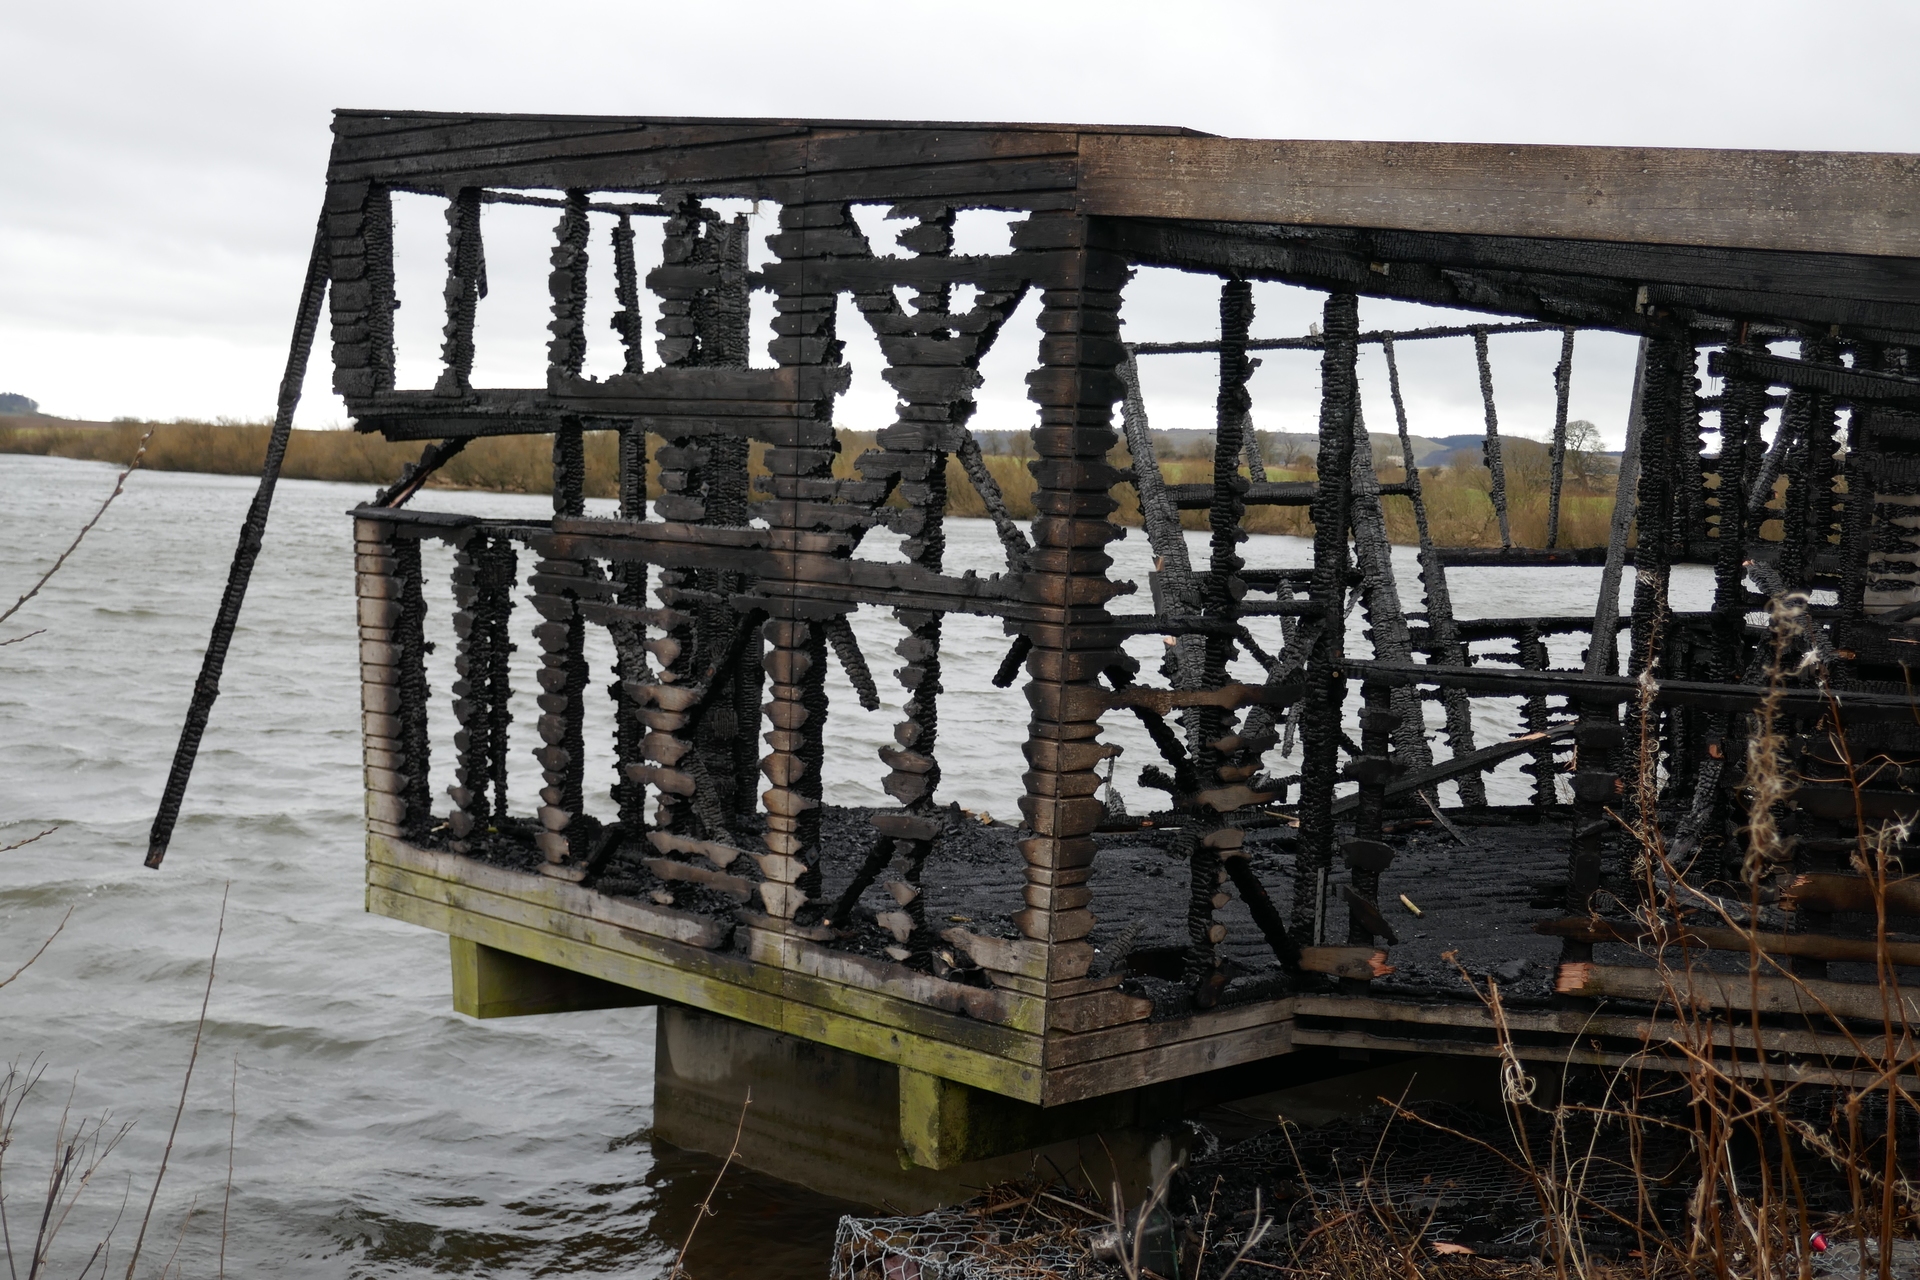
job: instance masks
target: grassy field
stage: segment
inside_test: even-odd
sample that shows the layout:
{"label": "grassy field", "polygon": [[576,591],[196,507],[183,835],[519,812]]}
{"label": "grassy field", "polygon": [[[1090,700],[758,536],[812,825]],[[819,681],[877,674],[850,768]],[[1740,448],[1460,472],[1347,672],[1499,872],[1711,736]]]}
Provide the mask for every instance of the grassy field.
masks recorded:
{"label": "grassy field", "polygon": [[[148,469],[242,475],[258,473],[270,429],[266,424],[229,422],[79,423],[36,417],[0,417],[0,451],[125,463],[150,425],[154,433],[144,464]],[[342,430],[293,432],[283,473],[287,477],[384,486],[419,455],[421,447]],[[550,491],[551,442],[545,435],[478,438],[430,481],[439,488],[538,493]],[[1499,538],[1485,467],[1447,466],[1421,471],[1433,537],[1442,546],[1496,546]],[[1547,498],[1545,447],[1527,440],[1507,441],[1509,522],[1516,545],[1541,547],[1545,541]],[[1570,480],[1562,499],[1561,544],[1574,547],[1604,545],[1613,506],[1611,477],[1598,476],[1586,485]],[[984,460],[1016,518],[1031,518],[1035,482],[1024,456],[987,455]],[[616,492],[615,439],[609,431],[587,436],[587,495],[612,498]],[[1245,527],[1254,532],[1311,535],[1305,508],[1257,507],[1248,510]],[[949,511],[958,516],[984,516],[984,505],[956,462],[948,462]],[[1201,483],[1211,479],[1211,462],[1199,457],[1168,457],[1162,464],[1169,483]],[[1416,542],[1411,503],[1400,496],[1384,500],[1389,534],[1396,543]],[[843,431],[834,475],[853,476],[855,458],[873,444],[873,434]],[[1116,521],[1136,527],[1141,521],[1132,487],[1120,486]],[[1269,468],[1270,480],[1313,479],[1313,470]],[[753,446],[751,473],[764,476],[764,445]],[[1185,512],[1187,528],[1206,528],[1206,512]],[[1383,482],[1398,482],[1404,474],[1397,464],[1379,471]],[[1112,458],[1117,466],[1131,464],[1123,448]]]}

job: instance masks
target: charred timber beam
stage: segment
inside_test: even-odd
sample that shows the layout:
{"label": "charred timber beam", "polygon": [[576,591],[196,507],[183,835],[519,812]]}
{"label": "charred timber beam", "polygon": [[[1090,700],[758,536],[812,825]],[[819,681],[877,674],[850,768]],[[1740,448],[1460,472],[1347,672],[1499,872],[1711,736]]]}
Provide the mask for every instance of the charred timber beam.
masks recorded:
{"label": "charred timber beam", "polygon": [[482,517],[458,513],[384,507],[365,503],[346,512],[350,517],[425,530],[446,531],[442,536],[447,536],[455,531],[483,524],[492,532],[523,534],[527,532],[544,532],[549,526],[544,522],[509,522],[491,521]]}
{"label": "charred timber beam", "polygon": [[[1246,486],[1239,497],[1243,506],[1311,506],[1318,489],[1317,481],[1249,482],[1240,477],[1240,482]],[[1210,483],[1165,485],[1165,490],[1177,508],[1183,510],[1208,510],[1213,502],[1214,486]],[[1411,496],[1414,489],[1407,483],[1378,484],[1377,491],[1380,496]]]}
{"label": "charred timber beam", "polygon": [[1110,220],[1102,225],[1103,241],[1138,263],[1221,273],[1293,284],[1329,292],[1347,292],[1509,316],[1522,315],[1553,324],[1635,331],[1662,322],[1637,312],[1638,287],[1611,281],[1545,276],[1497,281],[1484,272],[1450,271],[1423,263],[1383,261],[1369,251],[1305,241],[1297,229]]}
{"label": "charred timber beam", "polygon": [[1312,226],[1130,220],[1100,223],[1114,246],[1139,261],[1182,268],[1237,272],[1259,278],[1547,321],[1639,333],[1675,333],[1675,311],[1700,313],[1687,321],[1697,327],[1727,327],[1734,317],[1881,331],[1910,336],[1920,332],[1920,307],[1911,302],[1920,283],[1920,265],[1909,259],[1873,259],[1821,254],[1737,254],[1679,247],[1497,236],[1442,235]]}
{"label": "charred timber beam", "polygon": [[[1390,800],[1402,798],[1430,789],[1443,782],[1484,772],[1517,755],[1537,751],[1552,744],[1574,737],[1578,725],[1562,725],[1534,732],[1437,763],[1428,768],[1408,773],[1386,784],[1383,798]],[[1338,799],[1333,806],[1335,816],[1355,811],[1362,800],[1358,794]],[[1370,664],[1364,676],[1383,684],[1394,683],[1390,674]]]}
{"label": "charred timber beam", "polygon": [[[1355,340],[1361,345],[1469,336],[1482,329],[1490,333],[1532,333],[1557,331],[1563,326],[1538,323],[1521,322],[1512,324],[1481,326],[1436,326],[1404,330],[1381,330],[1362,332]],[[1195,342],[1145,342],[1129,345],[1136,355],[1217,353],[1220,349],[1219,342],[1199,341]],[[1306,336],[1294,338],[1249,340],[1245,345],[1248,351],[1269,350],[1323,350],[1325,345],[1324,337]]]}
{"label": "charred timber beam", "polygon": [[[1452,567],[1592,567],[1606,564],[1607,547],[1547,549],[1453,547],[1435,548],[1442,564]],[[1633,563],[1630,552],[1626,563]]]}
{"label": "charred timber beam", "polygon": [[463,450],[468,442],[467,438],[456,438],[429,445],[418,462],[406,464],[401,475],[394,484],[377,492],[370,505],[377,507],[397,507],[410,500],[435,472]]}
{"label": "charred timber beam", "polygon": [[1847,937],[1808,933],[1771,933],[1731,928],[1688,926],[1654,930],[1635,922],[1620,922],[1594,917],[1574,917],[1538,922],[1532,927],[1537,934],[1587,943],[1615,942],[1638,946],[1747,952],[1757,949],[1766,956],[1803,957],[1842,962],[1876,963],[1883,945],[1888,962],[1904,966],[1920,965],[1920,943],[1880,940],[1869,937]]}
{"label": "charred timber beam", "polygon": [[[1532,629],[1542,636],[1565,634],[1591,633],[1592,619],[1582,616],[1544,616],[1537,618],[1478,618],[1455,622],[1455,639],[1462,642],[1518,638],[1523,632]],[[1628,619],[1615,619],[1615,630],[1631,625]]]}
{"label": "charred timber beam", "polygon": [[[1565,696],[1580,701],[1623,703],[1636,701],[1643,691],[1636,679],[1559,670],[1539,671],[1481,668],[1463,669],[1424,665],[1397,666],[1350,658],[1337,663],[1343,673],[1384,681],[1458,687],[1489,696],[1523,697],[1536,692]],[[1780,696],[1780,715],[1817,720],[1827,713],[1829,696],[1847,721],[1886,720],[1911,722],[1914,704],[1906,695],[1836,689],[1827,694],[1810,689],[1789,689]],[[1748,711],[1768,694],[1768,686],[1686,680],[1656,681],[1652,697],[1656,703],[1730,711]]]}
{"label": "charred timber beam", "polygon": [[1709,354],[1708,372],[1717,377],[1756,381],[1827,394],[1846,404],[1888,404],[1909,408],[1920,407],[1920,379],[1894,374],[1800,360],[1756,350],[1730,348]]}
{"label": "charred timber beam", "polygon": [[328,172],[330,183],[382,182],[396,189],[442,195],[451,181],[484,188],[580,188],[604,192],[654,193],[665,189],[699,189],[704,197],[766,199],[782,203],[897,202],[985,196],[996,207],[1071,209],[1079,131],[1030,127],[982,129],[950,124],[859,128],[802,121],[761,122],[624,119],[583,121],[545,136],[505,138],[484,119],[456,118],[437,130],[441,146],[395,146],[379,137],[337,137]]}

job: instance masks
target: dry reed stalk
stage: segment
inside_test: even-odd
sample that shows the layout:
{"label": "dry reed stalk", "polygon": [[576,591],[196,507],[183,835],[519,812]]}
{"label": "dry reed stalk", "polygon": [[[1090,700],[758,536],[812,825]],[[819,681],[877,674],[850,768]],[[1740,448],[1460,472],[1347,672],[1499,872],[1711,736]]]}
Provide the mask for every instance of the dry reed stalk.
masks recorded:
{"label": "dry reed stalk", "polygon": [[733,1142],[709,1190],[696,1210],[695,1216],[668,1276],[668,1280],[683,1280],[687,1275],[684,1266],[686,1256],[698,1227],[705,1218],[715,1216],[711,1202],[732,1162],[737,1156],[748,1108],[751,1103],[751,1089],[745,1095]]}
{"label": "dry reed stalk", "polygon": [[127,1280],[133,1280],[134,1273],[170,1159],[185,1105],[204,1030],[220,945],[224,932],[224,921],[231,882],[223,890],[222,904],[203,997],[188,1062],[183,1078],[181,1095],[157,1172],[150,1197],[128,1265],[126,1274]]}
{"label": "dry reed stalk", "polygon": [[[0,623],[4,623],[37,594],[64,566],[70,557],[124,490],[126,481],[134,470],[141,465],[155,428],[150,428],[139,441],[130,460],[116,478],[113,488],[94,513],[80,528],[72,540],[40,578],[10,606],[0,613]],[[0,641],[0,646],[17,643],[42,633],[37,631]]]}

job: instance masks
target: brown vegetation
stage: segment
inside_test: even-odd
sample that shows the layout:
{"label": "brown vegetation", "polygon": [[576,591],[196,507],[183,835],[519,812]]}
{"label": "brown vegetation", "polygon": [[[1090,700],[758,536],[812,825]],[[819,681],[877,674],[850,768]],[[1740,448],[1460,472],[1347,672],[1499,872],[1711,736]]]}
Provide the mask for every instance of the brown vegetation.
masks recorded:
{"label": "brown vegetation", "polygon": [[[270,428],[265,422],[83,423],[35,417],[0,417],[0,451],[126,463],[146,431],[153,432],[143,466],[150,470],[242,475],[257,474]],[[345,430],[295,430],[282,476],[379,486],[391,483],[422,448]],[[546,435],[478,438],[429,481],[433,487],[523,493],[551,491],[551,441]],[[1479,465],[1424,468],[1421,476],[1433,538],[1443,546],[1497,546],[1499,530],[1489,495],[1489,472]],[[1534,441],[1506,440],[1509,522],[1518,545],[1544,546],[1548,495],[1547,449]],[[1611,476],[1591,467],[1579,474],[1570,466],[1561,509],[1561,546],[1603,546],[1612,512]],[[1030,519],[1036,482],[1028,468],[1031,456],[989,453],[983,460],[1016,518]],[[587,436],[587,496],[607,499],[617,495],[615,441],[610,431]],[[1248,509],[1244,525],[1250,532],[1311,536],[1306,508],[1257,506]],[[949,511],[958,517],[984,516],[987,510],[957,461],[948,464]],[[1205,457],[1169,456],[1161,461],[1168,482],[1185,484],[1210,482],[1213,464]],[[1384,499],[1389,537],[1398,544],[1416,542],[1411,504],[1404,496]],[[857,457],[874,443],[873,433],[842,430],[833,474],[853,477]],[[1116,488],[1118,523],[1139,526],[1138,499],[1128,485]],[[1291,468],[1268,470],[1271,480],[1313,479],[1311,459],[1293,458]],[[764,445],[753,446],[751,473],[764,476]],[[1405,472],[1395,464],[1379,468],[1383,482],[1399,482]],[[1206,512],[1185,513],[1187,528],[1205,529]],[[1117,449],[1114,464],[1131,465],[1125,449]]]}

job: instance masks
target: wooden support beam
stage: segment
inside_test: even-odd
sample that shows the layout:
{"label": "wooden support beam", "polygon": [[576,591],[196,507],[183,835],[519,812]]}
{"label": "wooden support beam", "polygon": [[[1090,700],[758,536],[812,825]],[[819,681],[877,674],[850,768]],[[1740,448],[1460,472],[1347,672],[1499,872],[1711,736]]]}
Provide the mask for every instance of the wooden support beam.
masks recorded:
{"label": "wooden support beam", "polygon": [[1845,403],[1888,404],[1911,408],[1920,403],[1920,378],[1800,360],[1742,348],[1731,348],[1709,354],[1708,372],[1715,377],[1752,379],[1763,383],[1826,393]]}
{"label": "wooden support beam", "polygon": [[1053,1109],[997,1095],[902,1065],[899,1071],[899,1123],[902,1153],[917,1166],[937,1170],[950,1169],[967,1162],[1029,1149],[1133,1121],[1133,1095],[1124,1093]]}
{"label": "wooden support beam", "polygon": [[1879,1021],[1889,1014],[1896,1023],[1911,1023],[1920,1013],[1920,992],[1811,978],[1613,966],[1584,963],[1561,964],[1554,989],[1563,996],[1612,997],[1663,1004],[1681,1004],[1696,1010],[1732,1010]]}
{"label": "wooden support beam", "polygon": [[452,999],[455,1012],[479,1019],[658,1005],[658,997],[579,972],[508,952],[462,937],[449,935],[452,970]]}
{"label": "wooden support beam", "polygon": [[1103,133],[1080,138],[1079,202],[1083,213],[1120,217],[1373,227],[1432,233],[1568,238],[1643,244],[1920,258],[1920,213],[1915,213],[1913,157],[1879,153],[1232,139],[1209,137],[1148,138]]}
{"label": "wooden support beam", "polygon": [[[1311,506],[1318,489],[1316,481],[1271,481],[1263,483],[1250,483],[1239,497],[1243,505]],[[1165,485],[1165,489],[1176,507],[1182,510],[1204,510],[1210,508],[1214,495],[1214,485],[1210,483]]]}
{"label": "wooden support beam", "polygon": [[[1814,933],[1747,932],[1741,929],[1699,926],[1672,929],[1663,937],[1642,927],[1593,917],[1571,917],[1537,922],[1533,930],[1539,934],[1588,943],[1613,942],[1654,947],[1696,948],[1728,952],[1750,952],[1755,949],[1771,957],[1805,957],[1825,960],[1876,963],[1882,944],[1875,938],[1834,936]],[[1920,966],[1920,943],[1890,940],[1884,944],[1888,962],[1902,966]]]}

